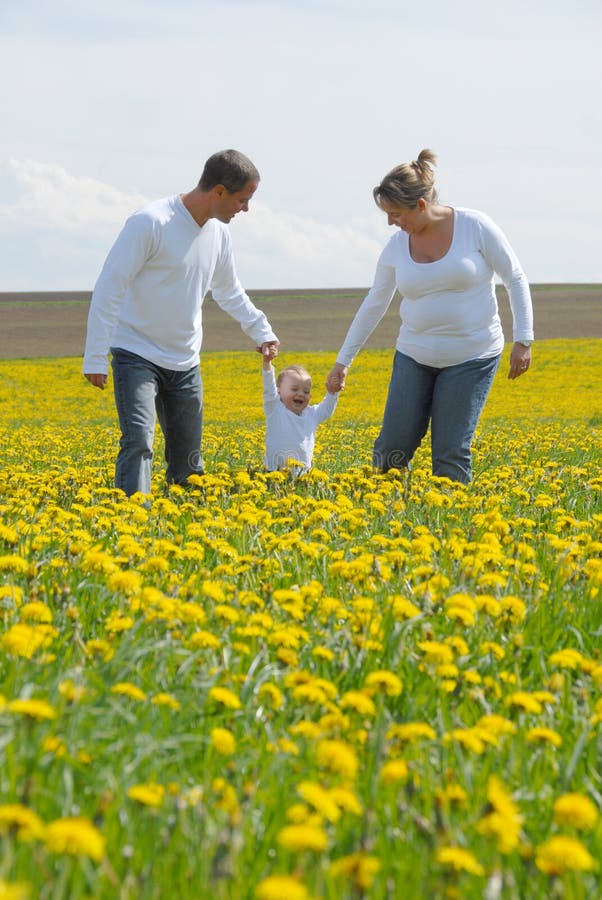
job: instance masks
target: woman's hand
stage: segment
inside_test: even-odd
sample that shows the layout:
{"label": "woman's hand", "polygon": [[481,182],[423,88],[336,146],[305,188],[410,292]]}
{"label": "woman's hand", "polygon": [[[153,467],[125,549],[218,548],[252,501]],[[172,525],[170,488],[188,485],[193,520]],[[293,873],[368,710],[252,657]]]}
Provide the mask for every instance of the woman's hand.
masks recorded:
{"label": "woman's hand", "polygon": [[511,352],[509,373],[508,378],[512,380],[517,378],[524,374],[529,369],[531,362],[531,349],[518,342],[515,342]]}
{"label": "woman's hand", "polygon": [[346,377],[348,367],[336,362],[328,376],[326,384],[327,391],[332,394],[337,393],[345,387]]}

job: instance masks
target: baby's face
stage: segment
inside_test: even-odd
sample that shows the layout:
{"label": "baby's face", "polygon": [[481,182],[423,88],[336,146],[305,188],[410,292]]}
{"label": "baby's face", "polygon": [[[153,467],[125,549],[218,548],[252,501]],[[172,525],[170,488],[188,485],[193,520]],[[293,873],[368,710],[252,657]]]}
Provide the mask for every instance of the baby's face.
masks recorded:
{"label": "baby's face", "polygon": [[311,378],[307,376],[302,376],[293,372],[288,372],[283,375],[278,391],[281,400],[288,409],[299,416],[309,403],[311,391]]}

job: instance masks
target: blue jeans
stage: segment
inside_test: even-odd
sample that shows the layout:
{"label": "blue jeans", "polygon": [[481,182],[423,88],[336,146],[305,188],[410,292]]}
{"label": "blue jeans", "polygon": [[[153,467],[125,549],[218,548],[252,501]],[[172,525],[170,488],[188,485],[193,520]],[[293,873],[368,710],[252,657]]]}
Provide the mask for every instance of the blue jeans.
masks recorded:
{"label": "blue jeans", "polygon": [[121,431],[120,448],[115,467],[115,486],[123,490],[128,496],[136,492],[151,493],[151,473],[156,422],[158,418],[165,440],[166,481],[176,483],[184,483],[190,474],[202,474],[203,470],[200,449],[202,429],[202,382],[198,365],[187,371],[175,371],[162,368],[131,352],[117,348],[111,348],[115,399]]}
{"label": "blue jeans", "polygon": [[396,351],[381,432],[374,445],[373,465],[385,473],[389,468],[407,468],[431,422],[432,469],[434,475],[448,478],[456,482],[469,483],[472,477],[471,456],[471,445],[479,419],[500,361],[500,356],[473,360],[440,369],[418,363],[410,357]]}

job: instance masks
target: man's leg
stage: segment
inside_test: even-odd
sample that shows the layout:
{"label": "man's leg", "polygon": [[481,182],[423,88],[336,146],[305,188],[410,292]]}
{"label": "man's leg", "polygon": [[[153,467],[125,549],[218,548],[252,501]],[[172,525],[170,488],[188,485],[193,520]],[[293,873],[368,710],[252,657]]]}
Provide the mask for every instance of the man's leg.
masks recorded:
{"label": "man's leg", "polygon": [[473,360],[441,370],[436,382],[433,396],[431,430],[433,474],[467,484],[472,480],[471,446],[476,428],[500,361],[498,357]]}
{"label": "man's leg", "polygon": [[396,351],[382,426],[373,451],[373,465],[385,473],[391,468],[407,468],[413,456],[428,428],[434,383],[439,370],[418,364],[408,356]]}
{"label": "man's leg", "polygon": [[163,371],[164,377],[161,394],[157,398],[156,409],[165,440],[165,456],[167,464],[166,481],[183,485],[190,474],[203,474],[201,451],[203,390],[199,365],[186,372]]}
{"label": "man's leg", "polygon": [[121,431],[120,448],[116,463],[115,476],[115,486],[121,489],[129,496],[136,492],[147,494],[151,493],[151,471],[153,455],[153,446],[156,416],[155,411],[155,399],[158,389],[158,379],[156,366],[133,353],[115,348],[112,352],[112,363],[115,399]]}

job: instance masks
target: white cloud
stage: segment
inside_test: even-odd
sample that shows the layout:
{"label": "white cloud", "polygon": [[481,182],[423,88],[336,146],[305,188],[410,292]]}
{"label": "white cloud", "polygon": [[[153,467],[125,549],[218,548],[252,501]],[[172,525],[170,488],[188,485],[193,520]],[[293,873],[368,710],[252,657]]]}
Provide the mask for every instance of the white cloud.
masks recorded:
{"label": "white cloud", "polygon": [[72,175],[59,165],[31,160],[19,160],[11,159],[0,165],[0,170],[4,183],[10,185],[10,193],[17,198],[11,203],[0,205],[0,227],[8,225],[25,225],[33,229],[55,228],[71,234],[81,233],[87,229],[96,235],[103,236],[117,227],[135,210],[147,202],[145,196],[125,194],[112,186],[88,177]]}
{"label": "white cloud", "polygon": [[255,200],[248,214],[235,220],[231,226],[238,271],[243,283],[250,288],[281,288],[285,286],[305,288],[362,287],[371,283],[376,263],[386,237],[386,230],[380,220],[358,220],[345,224],[324,223],[306,217],[278,212]]}
{"label": "white cloud", "polygon": [[[55,289],[90,289],[98,275],[107,251],[126,218],[150,199],[142,195],[125,193],[111,185],[89,177],[73,175],[59,165],[31,160],[12,160],[0,165],[0,178],[3,196],[11,199],[0,205],[0,232],[6,239],[0,247],[0,267],[3,272],[3,290]],[[341,224],[331,224],[300,216],[278,212],[259,202],[253,201],[250,212],[233,221],[232,229],[237,267],[243,284],[249,289],[293,287],[303,288],[366,286],[371,280],[375,265],[386,236],[386,228],[375,210],[374,218]],[[40,274],[32,285],[32,260],[39,264],[41,258],[51,263],[53,268],[40,267]]]}

